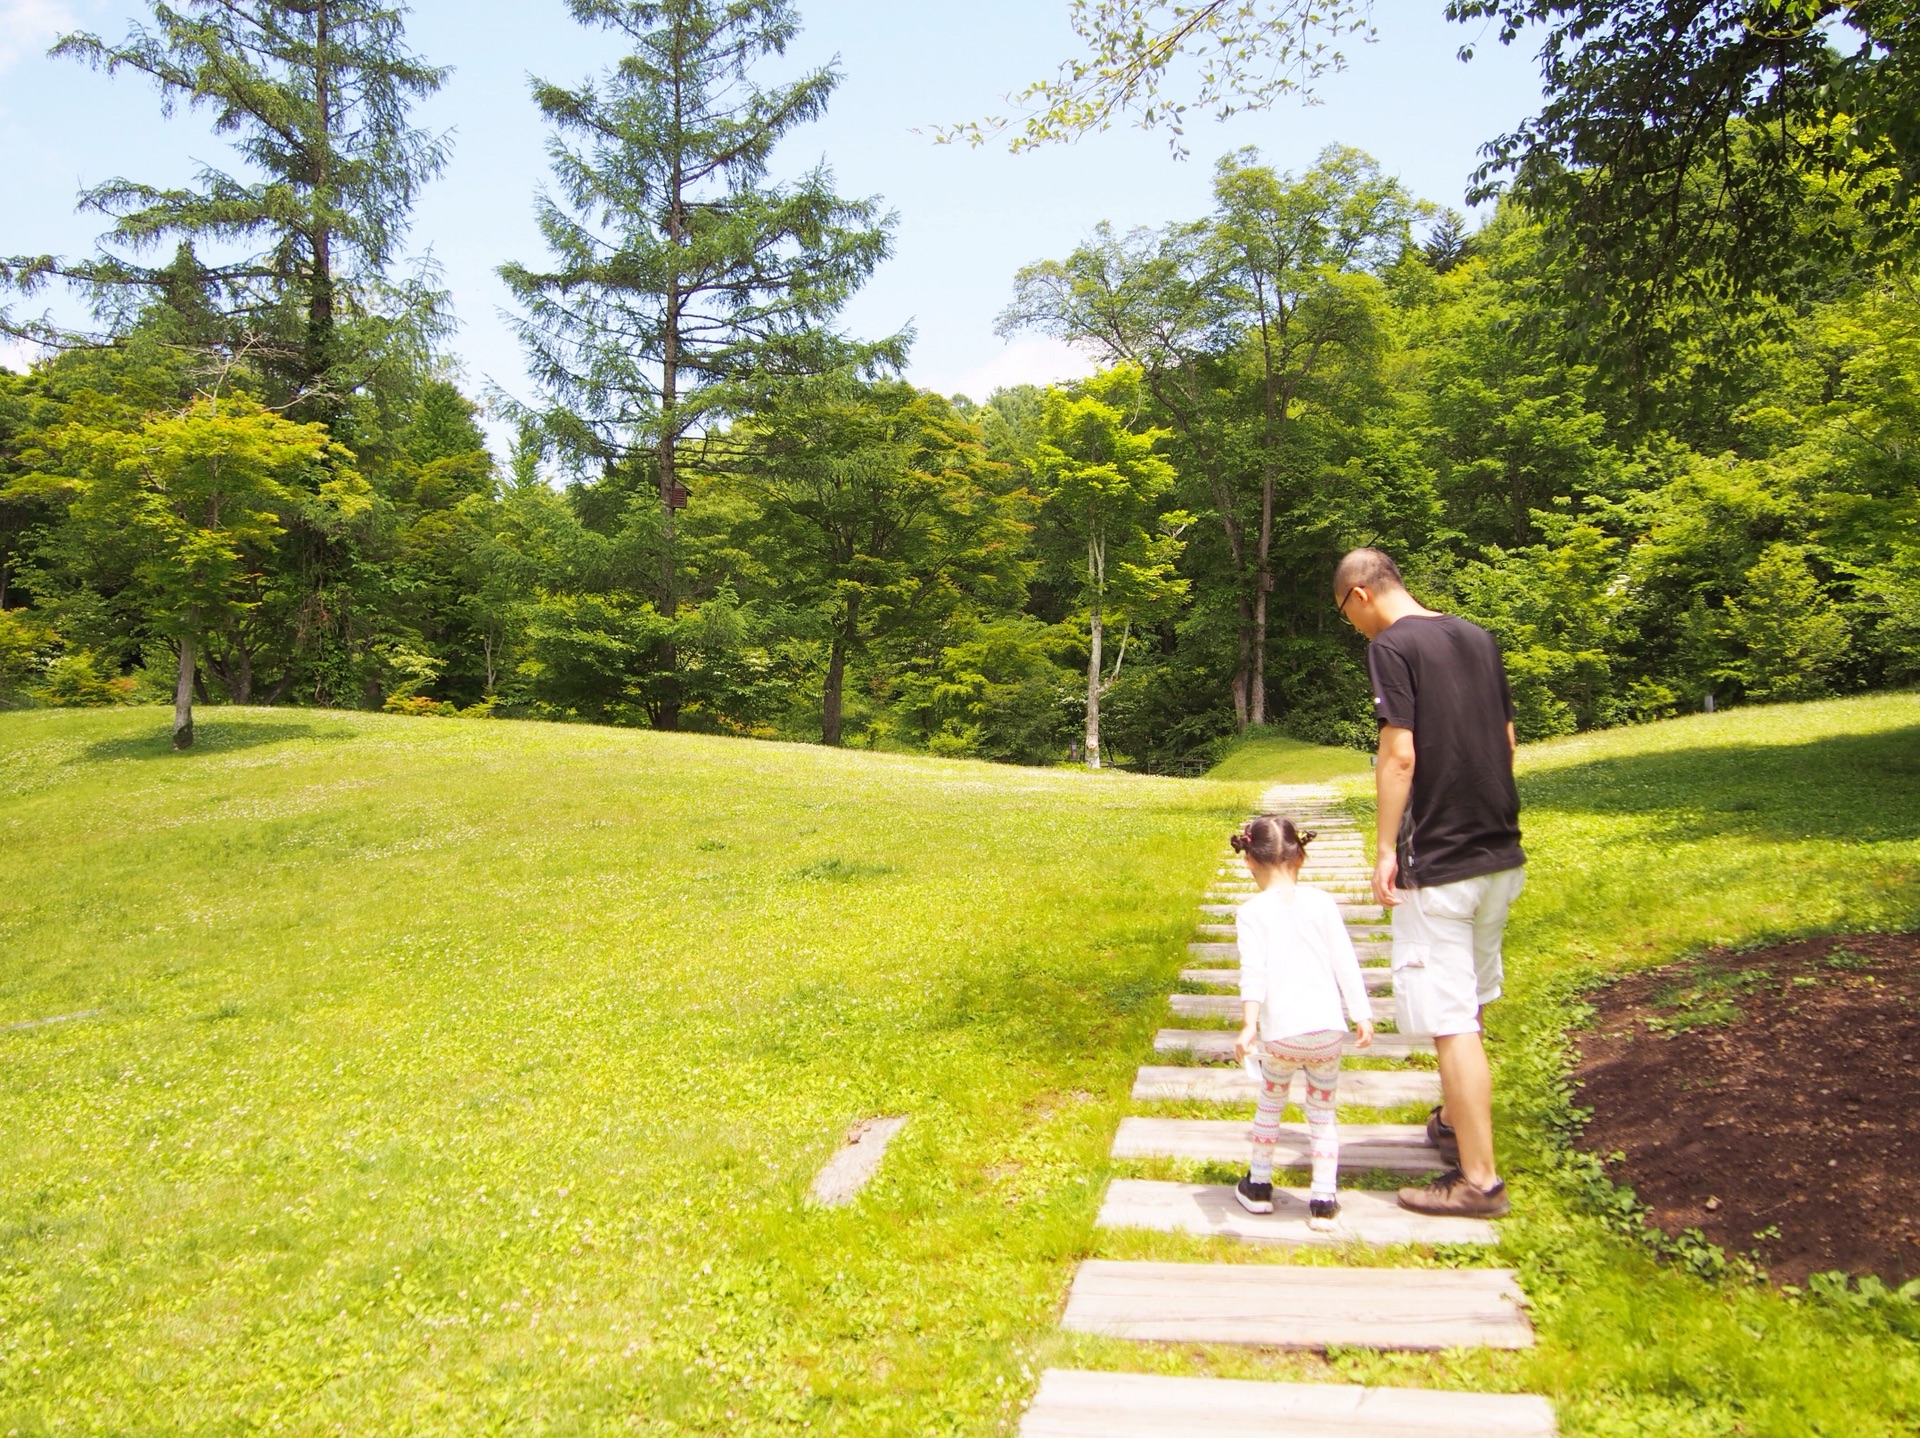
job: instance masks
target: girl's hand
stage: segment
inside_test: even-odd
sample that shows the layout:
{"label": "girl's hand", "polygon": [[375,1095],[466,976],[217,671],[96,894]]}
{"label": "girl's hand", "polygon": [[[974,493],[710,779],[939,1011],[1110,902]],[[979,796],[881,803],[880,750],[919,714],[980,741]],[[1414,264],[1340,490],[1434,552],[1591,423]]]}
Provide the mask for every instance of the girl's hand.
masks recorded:
{"label": "girl's hand", "polygon": [[1364,1049],[1370,1046],[1374,1036],[1375,1028],[1373,1022],[1369,1019],[1361,1019],[1358,1024],[1355,1031],[1354,1046],[1358,1049]]}
{"label": "girl's hand", "polygon": [[1243,1060],[1256,1047],[1258,1040],[1258,1026],[1256,1021],[1248,1021],[1236,1038],[1235,1049],[1236,1060]]}

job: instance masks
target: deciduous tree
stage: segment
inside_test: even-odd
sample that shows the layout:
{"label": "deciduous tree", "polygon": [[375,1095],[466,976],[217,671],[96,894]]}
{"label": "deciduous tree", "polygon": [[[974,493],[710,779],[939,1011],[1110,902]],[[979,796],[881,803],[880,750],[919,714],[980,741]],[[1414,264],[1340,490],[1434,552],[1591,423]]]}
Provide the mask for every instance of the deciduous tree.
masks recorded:
{"label": "deciduous tree", "polygon": [[[1104,668],[1104,629],[1112,618],[1149,620],[1185,595],[1188,585],[1173,569],[1182,546],[1177,534],[1189,517],[1159,507],[1175,480],[1174,467],[1154,451],[1167,437],[1164,430],[1134,428],[1144,400],[1141,371],[1122,365],[1069,390],[1051,389],[1046,394],[1041,441],[1033,466],[1036,487],[1042,498],[1042,535],[1072,572],[1089,617],[1086,692],[1085,761],[1089,768],[1101,768],[1100,699],[1112,677]],[[1116,676],[1125,658],[1125,642],[1113,668]]]}

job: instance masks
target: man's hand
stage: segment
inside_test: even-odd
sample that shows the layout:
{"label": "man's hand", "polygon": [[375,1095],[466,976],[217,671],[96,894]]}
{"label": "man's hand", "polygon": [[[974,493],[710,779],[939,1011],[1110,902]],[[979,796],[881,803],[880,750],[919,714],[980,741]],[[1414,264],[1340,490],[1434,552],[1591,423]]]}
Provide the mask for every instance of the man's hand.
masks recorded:
{"label": "man's hand", "polygon": [[1396,891],[1397,869],[1397,857],[1390,851],[1377,859],[1371,878],[1372,891],[1376,902],[1387,908],[1395,907],[1401,902]]}
{"label": "man's hand", "polygon": [[1362,1019],[1357,1022],[1353,1043],[1356,1049],[1364,1049],[1370,1046],[1375,1032],[1375,1027],[1371,1019]]}
{"label": "man's hand", "polygon": [[1253,1051],[1258,1042],[1258,1027],[1257,1020],[1249,1019],[1237,1037],[1235,1045],[1236,1061],[1243,1061],[1249,1053]]}
{"label": "man's hand", "polygon": [[1409,800],[1416,759],[1413,730],[1390,724],[1382,726],[1375,768],[1377,858],[1372,878],[1374,900],[1390,909],[1399,903],[1396,893],[1397,874],[1396,847]]}

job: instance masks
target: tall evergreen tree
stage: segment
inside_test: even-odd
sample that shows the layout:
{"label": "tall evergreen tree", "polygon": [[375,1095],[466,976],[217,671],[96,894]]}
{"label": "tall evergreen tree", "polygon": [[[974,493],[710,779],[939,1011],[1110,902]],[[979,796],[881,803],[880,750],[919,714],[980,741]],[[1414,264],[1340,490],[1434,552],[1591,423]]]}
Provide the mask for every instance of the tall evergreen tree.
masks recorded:
{"label": "tall evergreen tree", "polygon": [[[683,445],[739,405],[735,383],[749,375],[818,370],[841,346],[826,329],[847,298],[888,253],[890,223],[876,201],[839,198],[824,166],[787,185],[767,182],[768,160],[783,135],[822,114],[839,76],[830,65],[770,88],[754,78],[760,63],[784,52],[799,26],[788,0],[569,0],[576,21],[626,37],[632,51],[599,78],[573,89],[536,81],[533,95],[555,132],[550,148],[556,192],[538,198],[539,223],[555,262],[549,270],[508,263],[500,273],[524,309],[518,329],[546,402],[540,418],[551,439],[581,463],[658,486],[661,528],[658,609],[670,617],[683,598],[675,568],[674,515],[686,496],[679,478]],[[669,700],[659,710],[664,727],[676,725],[679,707]]]}
{"label": "tall evergreen tree", "polygon": [[[27,287],[57,275],[83,285],[116,329],[157,299],[198,322],[201,341],[246,351],[308,418],[333,420],[363,376],[351,345],[342,332],[374,314],[418,191],[445,163],[445,143],[408,122],[411,102],[437,90],[448,73],[411,54],[404,41],[404,8],[366,0],[187,0],[178,6],[154,3],[152,26],[136,24],[118,45],[86,33],[69,34],[53,51],[113,72],[130,68],[155,82],[165,114],[181,105],[213,111],[215,132],[232,137],[246,171],[204,167],[190,186],[169,189],[119,177],[85,192],[81,205],[114,218],[98,256],[71,262],[45,256],[6,262],[5,273]],[[138,257],[172,239],[178,246],[165,264],[143,263]]]}

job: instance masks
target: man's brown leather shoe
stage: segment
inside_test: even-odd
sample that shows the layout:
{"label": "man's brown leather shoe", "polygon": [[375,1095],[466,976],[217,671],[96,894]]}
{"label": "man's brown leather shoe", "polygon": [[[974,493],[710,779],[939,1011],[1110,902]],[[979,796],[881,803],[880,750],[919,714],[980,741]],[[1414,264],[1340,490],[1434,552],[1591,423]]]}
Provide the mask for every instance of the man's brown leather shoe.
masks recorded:
{"label": "man's brown leather shoe", "polygon": [[1444,1162],[1457,1167],[1460,1161],[1458,1142],[1454,1129],[1442,1120],[1443,1105],[1434,1105],[1426,1125],[1426,1133],[1429,1143],[1436,1148]]}
{"label": "man's brown leather shoe", "polygon": [[1399,1189],[1398,1200],[1402,1207],[1427,1215],[1485,1218],[1502,1218],[1510,1211],[1505,1182],[1497,1180],[1491,1189],[1483,1190],[1468,1182],[1458,1168],[1447,1172],[1426,1185]]}

